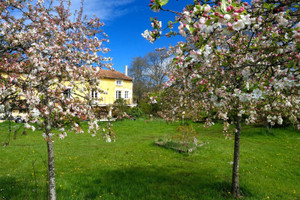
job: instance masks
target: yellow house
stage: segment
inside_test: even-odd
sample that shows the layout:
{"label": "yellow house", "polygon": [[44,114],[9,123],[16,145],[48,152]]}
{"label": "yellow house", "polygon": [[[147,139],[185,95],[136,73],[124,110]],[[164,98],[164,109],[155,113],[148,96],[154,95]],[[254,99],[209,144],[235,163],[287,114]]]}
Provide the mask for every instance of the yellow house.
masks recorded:
{"label": "yellow house", "polygon": [[[94,99],[93,103],[95,106],[104,107],[111,105],[118,99],[121,98],[125,99],[128,106],[132,107],[137,105],[133,101],[133,79],[127,75],[127,66],[125,66],[125,74],[118,71],[110,70],[106,70],[98,68],[97,75],[100,81],[100,89],[104,91],[104,93],[100,93],[96,91],[92,91],[89,95]],[[13,109],[12,114],[14,118],[18,117],[24,118],[26,115],[26,108],[17,108]],[[73,93],[72,88],[68,88],[70,89],[65,90],[64,95],[66,97],[72,97],[77,95]],[[111,115],[111,110],[108,109],[110,117]],[[0,114],[0,120],[2,115]]]}
{"label": "yellow house", "polygon": [[122,98],[126,100],[127,105],[132,107],[136,105],[133,101],[133,80],[131,77],[127,76],[127,67],[125,67],[125,74],[122,73],[118,71],[99,69],[98,74],[100,81],[100,87],[105,93],[98,94],[97,92],[91,92],[91,96],[95,99],[94,103],[99,106],[105,106],[113,104],[117,99]]}

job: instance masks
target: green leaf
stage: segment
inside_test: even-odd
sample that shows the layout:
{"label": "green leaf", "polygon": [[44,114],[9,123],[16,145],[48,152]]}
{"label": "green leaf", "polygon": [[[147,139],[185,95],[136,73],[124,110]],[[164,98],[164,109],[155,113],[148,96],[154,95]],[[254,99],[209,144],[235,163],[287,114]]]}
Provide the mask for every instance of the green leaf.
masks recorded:
{"label": "green leaf", "polygon": [[272,6],[273,5],[265,2],[264,2],[263,4],[264,8],[266,8],[268,11]]}
{"label": "green leaf", "polygon": [[230,4],[234,7],[236,7],[238,5],[234,2],[233,2]]}
{"label": "green leaf", "polygon": [[194,29],[192,26],[186,26],[187,29],[192,33],[193,33]]}
{"label": "green leaf", "polygon": [[192,60],[192,57],[187,57],[185,61],[188,62]]}
{"label": "green leaf", "polygon": [[159,5],[162,6],[166,5],[167,4],[169,0],[159,0]]}
{"label": "green leaf", "polygon": [[288,68],[293,68],[294,67],[294,63],[292,62],[291,61],[288,65]]}
{"label": "green leaf", "polygon": [[208,19],[205,24],[208,25],[210,25],[213,20],[212,19]]}
{"label": "green leaf", "polygon": [[224,13],[226,10],[226,0],[222,0],[221,3],[221,9]]}
{"label": "green leaf", "polygon": [[286,10],[286,15],[289,15],[290,10]]}

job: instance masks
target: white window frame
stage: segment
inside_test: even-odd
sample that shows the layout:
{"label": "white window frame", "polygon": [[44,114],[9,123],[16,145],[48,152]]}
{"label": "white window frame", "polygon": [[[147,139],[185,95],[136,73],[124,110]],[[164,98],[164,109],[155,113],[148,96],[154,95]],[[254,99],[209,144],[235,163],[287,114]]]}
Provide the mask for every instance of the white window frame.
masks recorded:
{"label": "white window frame", "polygon": [[123,80],[116,80],[116,86],[123,86]]}
{"label": "white window frame", "polygon": [[97,90],[92,90],[91,93],[91,97],[95,99],[98,99],[98,94],[99,94]]}
{"label": "white window frame", "polygon": [[129,91],[127,89],[124,93],[124,99],[129,99]]}
{"label": "white window frame", "polygon": [[65,99],[73,98],[72,95],[72,87],[68,87],[64,90],[63,95]]}
{"label": "white window frame", "polygon": [[118,99],[122,98],[122,90],[116,90],[115,94],[116,96],[115,95],[116,99]]}

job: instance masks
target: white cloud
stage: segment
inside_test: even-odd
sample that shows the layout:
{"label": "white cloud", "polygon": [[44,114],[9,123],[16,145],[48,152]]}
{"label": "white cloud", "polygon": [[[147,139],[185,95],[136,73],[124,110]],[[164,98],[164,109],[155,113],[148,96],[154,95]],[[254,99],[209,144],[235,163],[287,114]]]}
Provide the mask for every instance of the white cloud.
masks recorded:
{"label": "white cloud", "polygon": [[[94,14],[102,20],[107,21],[109,21],[126,14],[131,11],[128,7],[128,5],[134,2],[136,0],[85,0],[83,6],[85,16],[86,15],[90,17],[92,17]],[[72,0],[72,4],[71,9],[74,10],[79,10],[81,6],[81,0]]]}
{"label": "white cloud", "polygon": [[[89,17],[93,17],[93,15],[96,15],[102,22],[104,21],[108,22],[113,20],[135,10],[136,8],[133,3],[138,0],[84,0],[83,6],[84,14],[88,16]],[[75,10],[80,10],[82,0],[71,0],[71,11],[73,14]],[[20,18],[23,14],[17,10],[13,10],[15,11],[11,11],[11,12],[16,18]],[[59,1],[54,0],[54,6],[58,6],[59,5]],[[49,6],[49,1],[45,0],[46,8],[48,4]],[[33,6],[37,1],[38,0],[33,0],[32,2]],[[65,6],[67,6],[66,4],[65,2]]]}

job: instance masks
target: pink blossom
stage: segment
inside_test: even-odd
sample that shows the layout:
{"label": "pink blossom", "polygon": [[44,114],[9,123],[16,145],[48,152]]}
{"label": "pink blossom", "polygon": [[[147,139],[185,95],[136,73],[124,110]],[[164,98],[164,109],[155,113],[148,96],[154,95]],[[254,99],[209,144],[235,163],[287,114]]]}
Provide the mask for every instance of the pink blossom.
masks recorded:
{"label": "pink blossom", "polygon": [[232,30],[232,25],[229,21],[227,24],[227,25],[230,30]]}
{"label": "pink blossom", "polygon": [[242,7],[237,11],[240,13],[244,11],[245,10],[244,7]]}
{"label": "pink blossom", "polygon": [[211,8],[210,5],[206,4],[208,5],[205,5],[204,10],[205,13],[208,13],[209,12]]}

